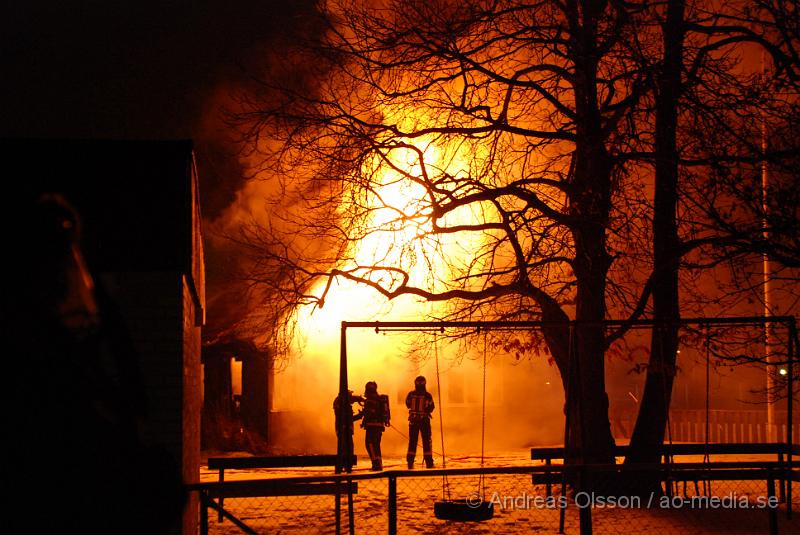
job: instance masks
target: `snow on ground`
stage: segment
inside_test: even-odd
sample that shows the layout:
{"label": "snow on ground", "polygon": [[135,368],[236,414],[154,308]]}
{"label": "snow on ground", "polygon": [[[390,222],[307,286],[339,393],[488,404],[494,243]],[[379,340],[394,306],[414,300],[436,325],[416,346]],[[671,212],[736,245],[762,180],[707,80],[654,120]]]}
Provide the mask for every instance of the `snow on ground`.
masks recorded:
{"label": "snow on ground", "polygon": [[[448,496],[453,499],[464,498],[480,493],[481,481],[477,475],[439,477],[427,476],[418,461],[415,477],[397,478],[397,524],[399,533],[470,534],[522,533],[559,533],[560,512],[557,505],[559,488],[554,488],[555,498],[547,499],[544,485],[533,485],[530,474],[501,474],[484,476],[485,498],[495,503],[495,518],[484,522],[449,522],[436,519],[433,513],[433,503]],[[679,491],[683,495],[669,504],[655,496],[650,504],[623,497],[615,504],[596,503],[591,509],[594,534],[684,533],[699,534],[723,533],[746,534],[769,533],[769,511],[758,507],[767,497],[766,483],[762,481],[712,482],[710,494],[717,497],[716,505],[705,508],[701,498],[691,499],[696,491],[691,483]],[[259,533],[335,533],[335,498],[331,496],[287,496],[225,499],[224,507]],[[388,479],[383,478],[358,481],[358,490],[353,499],[355,533],[386,533],[388,529]],[[288,468],[264,470],[225,470],[225,481],[233,480],[332,475],[333,469],[317,468]],[[526,451],[487,456],[483,466],[500,467],[529,466],[533,463]],[[800,533],[800,513],[787,520],[784,505],[780,505],[778,512],[778,532],[782,534]],[[209,511],[209,532],[215,534],[242,533],[228,520],[218,524],[216,512]],[[565,511],[564,533],[579,534],[578,508],[571,504]],[[480,467],[481,457],[468,456],[447,458],[446,468]],[[405,459],[398,457],[384,459],[384,470],[405,470]],[[201,473],[201,481],[217,481],[218,473],[204,468]],[[347,497],[342,499],[342,530],[347,530]],[[737,461],[762,461],[775,459],[761,456],[738,456]],[[795,487],[793,497],[794,509],[800,511],[800,488]],[[354,474],[370,473],[363,459],[354,470]],[[686,462],[701,461],[701,458],[688,458]],[[727,456],[715,460],[735,460]],[[441,468],[441,458],[435,462]],[[703,494],[701,483],[697,490]],[[586,495],[584,503],[592,498]]]}

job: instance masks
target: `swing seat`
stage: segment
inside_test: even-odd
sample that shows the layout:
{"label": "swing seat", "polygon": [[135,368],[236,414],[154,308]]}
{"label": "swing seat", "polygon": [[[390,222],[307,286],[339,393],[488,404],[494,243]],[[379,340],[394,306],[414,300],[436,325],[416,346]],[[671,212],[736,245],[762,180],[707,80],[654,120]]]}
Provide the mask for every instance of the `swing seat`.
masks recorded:
{"label": "swing seat", "polygon": [[441,520],[456,521],[483,521],[493,518],[493,502],[489,501],[480,501],[478,502],[473,499],[468,500],[462,499],[436,501],[434,505],[434,513],[435,517]]}

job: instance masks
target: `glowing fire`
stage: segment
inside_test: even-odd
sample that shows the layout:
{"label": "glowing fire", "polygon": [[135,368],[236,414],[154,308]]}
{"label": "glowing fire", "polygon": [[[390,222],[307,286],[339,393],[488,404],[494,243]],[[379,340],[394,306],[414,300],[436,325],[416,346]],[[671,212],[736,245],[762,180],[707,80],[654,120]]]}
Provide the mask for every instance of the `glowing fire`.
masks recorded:
{"label": "glowing fire", "polygon": [[[487,413],[504,422],[505,433],[494,436],[495,443],[515,443],[529,439],[531,432],[544,436],[545,425],[530,426],[525,418],[508,419],[499,409],[506,396],[531,396],[530,376],[540,382],[558,381],[555,369],[549,369],[543,360],[525,363],[519,368],[504,369],[500,359],[497,366],[483,366],[481,343],[474,340],[469,351],[458,342],[449,343],[431,333],[385,332],[377,333],[372,329],[351,329],[347,330],[348,379],[351,390],[361,393],[367,381],[377,381],[381,393],[389,395],[393,413],[392,428],[384,434],[383,452],[405,452],[405,409],[403,402],[417,375],[425,375],[439,407],[433,418],[442,420],[451,448],[467,452],[479,451],[482,384],[486,386]],[[330,452],[334,444],[332,402],[338,391],[341,321],[419,320],[438,315],[446,304],[423,302],[415,296],[403,295],[390,301],[373,289],[339,277],[329,289],[322,308],[304,307],[296,311],[298,337],[289,367],[275,377],[273,403],[275,414],[285,413],[290,422],[280,428],[280,440],[292,448]],[[375,184],[368,200],[371,213],[370,227],[380,229],[353,245],[351,265],[338,266],[343,270],[372,265],[402,267],[409,276],[409,284],[437,291],[450,287],[448,283],[464,273],[466,264],[491,236],[477,231],[434,235],[427,189],[398,170],[382,173],[380,184]],[[460,159],[457,149],[447,154],[430,143],[421,144],[426,166],[454,177],[465,172],[475,153]],[[536,418],[560,422],[547,432],[561,437],[560,421],[564,399],[548,390],[540,390],[536,406]],[[458,209],[438,221],[439,226],[476,224],[492,219],[492,206],[474,205]],[[422,175],[416,150],[400,149],[392,152],[393,164],[415,178]],[[390,287],[399,282],[384,272],[370,272],[371,281]],[[323,279],[314,290],[315,295],[321,295],[327,282]],[[356,453],[364,451],[356,440]]]}
{"label": "glowing fire", "polygon": [[[428,216],[428,191],[424,186],[411,180],[401,172],[389,170],[381,175],[381,183],[376,185],[368,200],[372,213],[369,227],[379,229],[353,245],[352,257],[357,265],[339,266],[344,269],[377,264],[402,267],[408,274],[411,285],[440,289],[453,275],[464,249],[478,244],[469,242],[485,239],[480,234],[431,236],[432,224]],[[334,395],[338,385],[338,365],[341,321],[418,320],[434,314],[442,305],[423,302],[412,296],[401,296],[390,301],[373,289],[342,278],[335,281],[329,290],[323,307],[303,307],[297,311],[297,332],[301,333],[296,343],[295,359],[283,377],[277,377],[274,404],[276,410],[295,408],[304,403],[300,391],[316,378],[321,386]],[[350,331],[348,335],[349,378],[357,391],[366,380],[377,379],[383,390],[403,391],[410,377],[424,370],[406,357],[410,335],[376,336],[374,332]],[[423,175],[418,152],[408,148],[398,148],[390,152],[391,164],[413,176]],[[443,153],[431,143],[422,143],[425,167],[443,168]],[[470,209],[462,209],[444,219],[440,224],[466,224],[475,221],[475,215]],[[399,283],[388,273],[371,274],[371,280],[388,287]],[[459,159],[449,155],[449,168],[465,165]],[[327,281],[321,280],[313,290],[315,295],[321,295]]]}

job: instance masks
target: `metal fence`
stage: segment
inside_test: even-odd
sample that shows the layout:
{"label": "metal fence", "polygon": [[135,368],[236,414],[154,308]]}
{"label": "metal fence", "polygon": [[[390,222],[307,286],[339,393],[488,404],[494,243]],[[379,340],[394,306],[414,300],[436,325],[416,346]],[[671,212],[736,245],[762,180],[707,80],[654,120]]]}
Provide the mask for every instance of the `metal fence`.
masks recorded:
{"label": "metal fence", "polygon": [[[708,411],[708,428],[706,428],[706,411],[697,409],[671,409],[669,416],[669,436],[673,442],[705,442],[707,437],[711,443],[759,443],[771,441],[788,442],[788,435],[786,411],[775,411],[775,423],[771,427],[768,423],[767,410],[722,410],[714,409]],[[617,441],[629,440],[638,414],[638,409],[610,409],[609,415],[614,436]],[[792,437],[800,437],[800,423],[795,422],[792,426]]]}
{"label": "metal fence", "polygon": [[[800,503],[792,490],[792,477],[798,475],[787,464],[771,462],[747,463],[693,463],[629,467],[621,465],[571,467],[543,466],[385,472],[334,476],[279,478],[199,484],[192,487],[201,497],[201,534],[270,533],[510,533],[526,532],[582,534],[691,533],[800,533],[800,518],[792,512]],[[435,501],[463,499],[465,508],[482,500],[492,502],[495,517],[484,522],[461,522],[437,519],[434,515]],[[652,490],[642,490],[644,481],[653,483]],[[549,494],[545,481],[553,483]]]}

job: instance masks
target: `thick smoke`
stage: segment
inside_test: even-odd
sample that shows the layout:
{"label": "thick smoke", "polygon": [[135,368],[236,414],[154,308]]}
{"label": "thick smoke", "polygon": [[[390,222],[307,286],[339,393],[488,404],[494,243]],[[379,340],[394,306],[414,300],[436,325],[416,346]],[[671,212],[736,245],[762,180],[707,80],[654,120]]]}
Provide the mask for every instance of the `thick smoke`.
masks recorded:
{"label": "thick smoke", "polygon": [[[482,341],[474,338],[449,343],[419,334],[378,334],[369,330],[348,332],[349,387],[359,395],[367,381],[377,381],[380,392],[390,396],[393,426],[383,435],[386,454],[403,454],[406,448],[407,416],[404,400],[417,375],[424,374],[437,405],[433,422],[436,452],[441,452],[443,427],[445,453],[460,455],[480,454],[482,434],[487,451],[510,451],[533,445],[559,444],[564,438],[563,389],[555,367],[548,364],[545,354],[517,360],[493,347],[487,349],[485,402]],[[280,362],[274,375],[273,410],[269,432],[275,450],[294,453],[332,453],[335,449],[333,402],[339,386],[340,321],[421,320],[438,310],[408,297],[387,302],[370,290],[342,283],[335,286],[322,309],[304,308],[296,312],[297,333],[288,355],[279,355]],[[254,319],[265,306],[236,278],[247,274],[251,266],[231,237],[240,237],[241,229],[251,224],[281,226],[281,222],[270,209],[267,199],[274,199],[280,187],[275,177],[259,172],[259,152],[251,152],[253,139],[235,140],[225,128],[231,124],[212,114],[207,121],[208,131],[220,130],[220,145],[239,149],[237,164],[246,180],[240,184],[231,201],[206,227],[214,250],[219,260],[210,277],[209,317],[212,329],[224,336],[232,325],[258,325],[264,318]],[[214,102],[233,114],[254,99],[268,99],[263,86],[243,81],[218,94]],[[281,55],[265,49],[258,75],[265,79],[285,75],[287,58],[291,58],[291,46]],[[314,86],[299,64],[294,74],[297,83]],[[363,432],[356,429],[356,452],[364,455]],[[264,336],[256,332],[236,331],[236,336]],[[437,376],[436,355],[440,363]]]}
{"label": "thick smoke", "polygon": [[[417,375],[424,375],[437,406],[432,422],[435,452],[459,456],[480,454],[482,434],[487,454],[518,451],[530,446],[556,444],[563,440],[563,393],[557,371],[543,356],[519,359],[487,344],[485,369],[482,336],[472,336],[466,339],[450,340],[434,337],[429,333],[376,332],[372,329],[349,329],[347,340],[350,389],[362,395],[366,381],[377,381],[380,393],[389,395],[393,426],[384,433],[384,451],[390,455],[403,455],[407,444],[408,414],[404,401]],[[311,329],[315,338],[307,341],[292,363],[276,377],[275,406],[279,448],[292,451],[331,452],[335,442],[332,402],[338,390],[339,336],[338,324],[329,331],[324,324],[321,329]],[[364,454],[363,432],[357,428],[355,440],[357,453]]]}

